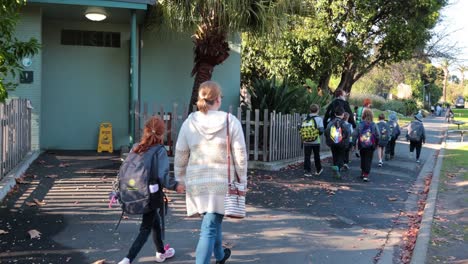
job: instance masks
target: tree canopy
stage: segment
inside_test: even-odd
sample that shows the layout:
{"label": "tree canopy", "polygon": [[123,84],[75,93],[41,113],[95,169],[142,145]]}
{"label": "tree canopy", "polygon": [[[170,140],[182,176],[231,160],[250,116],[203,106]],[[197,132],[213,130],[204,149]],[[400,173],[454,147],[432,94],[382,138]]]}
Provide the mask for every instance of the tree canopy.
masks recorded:
{"label": "tree canopy", "polygon": [[[312,78],[318,82],[320,88],[327,89],[331,76],[339,76],[340,80],[338,87],[349,92],[353,84],[373,68],[412,58],[417,51],[422,49],[431,36],[430,30],[434,27],[439,17],[439,12],[446,2],[442,0],[411,0],[407,1],[391,0],[309,0],[306,14],[290,16],[288,27],[285,35],[273,43],[267,44],[273,47],[269,49],[263,49],[259,54],[280,50],[279,54],[268,54],[264,57],[281,58],[292,61],[299,57],[309,68],[303,73],[310,74],[306,71],[312,71]],[[274,69],[275,72],[283,72],[291,75],[288,63],[284,63],[284,69]],[[283,48],[290,48],[293,52],[283,52]],[[275,64],[273,68],[278,68],[282,64]],[[275,45],[279,46],[279,49],[274,49]],[[302,75],[294,73],[297,77]],[[303,68],[300,63],[299,69]],[[264,67],[265,63],[259,66]],[[293,53],[297,50],[297,55]]]}
{"label": "tree canopy", "polygon": [[3,102],[8,96],[8,91],[17,87],[17,82],[14,81],[18,73],[22,68],[19,62],[20,59],[27,56],[31,56],[37,53],[39,49],[39,45],[37,40],[33,38],[26,42],[20,41],[14,36],[15,28],[19,18],[20,9],[26,4],[26,0],[17,0],[13,1],[2,1],[0,8],[0,102]]}

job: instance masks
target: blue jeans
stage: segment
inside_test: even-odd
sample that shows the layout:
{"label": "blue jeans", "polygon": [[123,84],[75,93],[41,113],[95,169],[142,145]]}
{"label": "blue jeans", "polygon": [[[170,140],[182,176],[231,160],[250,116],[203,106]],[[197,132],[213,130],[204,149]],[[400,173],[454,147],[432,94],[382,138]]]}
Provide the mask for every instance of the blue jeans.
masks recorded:
{"label": "blue jeans", "polygon": [[199,241],[196,250],[196,264],[209,264],[212,253],[214,253],[216,260],[222,260],[224,256],[224,250],[222,246],[222,222],[224,215],[216,213],[206,213],[203,217]]}

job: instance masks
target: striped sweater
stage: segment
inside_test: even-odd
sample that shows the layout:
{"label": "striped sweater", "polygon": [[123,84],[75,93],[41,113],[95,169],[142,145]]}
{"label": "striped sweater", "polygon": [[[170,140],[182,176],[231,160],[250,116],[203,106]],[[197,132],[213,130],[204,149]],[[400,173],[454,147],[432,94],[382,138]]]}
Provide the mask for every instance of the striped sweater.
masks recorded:
{"label": "striped sweater", "polygon": [[[227,138],[226,133],[227,113],[220,111],[208,111],[207,115],[201,112],[192,113],[182,125],[177,141],[175,154],[174,169],[176,180],[186,185],[186,203],[188,216],[205,213],[215,213],[224,214],[224,198],[227,191],[228,182],[227,169]],[[230,121],[229,126],[231,142],[231,180],[232,182],[236,173],[246,188],[247,182],[247,157],[243,131],[240,123],[238,119],[231,114],[229,118]]]}

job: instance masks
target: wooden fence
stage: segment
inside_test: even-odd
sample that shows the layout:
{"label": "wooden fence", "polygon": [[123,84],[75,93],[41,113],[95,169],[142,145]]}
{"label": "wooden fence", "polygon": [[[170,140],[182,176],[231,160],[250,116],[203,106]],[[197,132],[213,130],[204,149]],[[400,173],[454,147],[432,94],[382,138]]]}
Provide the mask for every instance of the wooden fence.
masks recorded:
{"label": "wooden fence", "polygon": [[31,151],[31,109],[29,101],[25,99],[14,99],[6,103],[0,104],[0,118],[1,122],[0,135],[0,179],[2,178],[21,162],[26,155]]}
{"label": "wooden fence", "polygon": [[[229,107],[229,112],[234,114],[241,121],[244,131],[246,146],[249,151],[249,160],[262,161],[275,161],[301,157],[303,153],[298,127],[301,122],[303,115],[299,114],[285,114],[273,112],[266,110],[262,113],[258,110],[243,112],[239,106],[236,110],[236,113],[233,112],[233,107]],[[185,105],[183,106],[184,112],[178,104],[173,104],[171,109],[166,109],[160,105],[154,104],[150,107],[149,103],[135,103],[135,141],[139,140],[144,122],[153,115],[162,116],[165,122],[167,131],[165,140],[167,149],[170,156],[174,155],[175,145],[180,128],[183,122],[188,116]]]}

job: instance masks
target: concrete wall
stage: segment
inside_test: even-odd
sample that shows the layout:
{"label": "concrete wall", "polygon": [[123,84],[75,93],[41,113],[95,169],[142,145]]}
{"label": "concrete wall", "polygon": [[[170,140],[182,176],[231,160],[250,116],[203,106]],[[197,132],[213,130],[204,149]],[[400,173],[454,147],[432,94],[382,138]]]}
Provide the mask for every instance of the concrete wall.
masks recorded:
{"label": "concrete wall", "polygon": [[[141,98],[143,102],[147,101],[152,108],[154,102],[167,108],[171,109],[173,103],[178,103],[182,112],[187,109],[191,94],[194,79],[190,76],[193,66],[193,44],[189,34],[181,34],[161,35],[151,32],[145,32],[142,34],[143,44],[141,62]],[[231,48],[230,57],[221,65],[215,67],[212,79],[220,83],[224,97],[223,102],[222,109],[227,110],[230,105],[237,107],[239,106],[240,84],[240,38],[236,37],[231,44]]]}
{"label": "concrete wall", "polygon": [[[85,22],[53,21],[45,20],[43,24],[43,99],[42,134],[41,138],[42,148],[49,149],[96,149],[100,122],[111,122],[113,126],[113,139],[115,148],[128,144],[128,109],[129,87],[129,25]],[[121,32],[121,48],[116,48],[61,45],[60,36],[62,29],[88,30]]]}
{"label": "concrete wall", "polygon": [[[42,110],[41,106],[42,84],[42,51],[41,51],[32,58],[32,65],[24,70],[33,71],[33,82],[29,84],[21,84],[13,91],[8,91],[9,95],[9,98],[26,98],[30,100],[33,107],[32,114],[32,149],[36,150],[40,148],[39,137],[40,139],[40,118]],[[18,39],[22,41],[27,41],[32,37],[37,39],[42,44],[42,13],[40,7],[28,7],[23,8],[21,15],[21,18],[17,26],[15,34]],[[19,83],[19,76],[15,80]]]}

